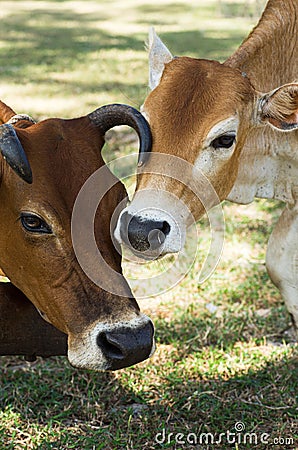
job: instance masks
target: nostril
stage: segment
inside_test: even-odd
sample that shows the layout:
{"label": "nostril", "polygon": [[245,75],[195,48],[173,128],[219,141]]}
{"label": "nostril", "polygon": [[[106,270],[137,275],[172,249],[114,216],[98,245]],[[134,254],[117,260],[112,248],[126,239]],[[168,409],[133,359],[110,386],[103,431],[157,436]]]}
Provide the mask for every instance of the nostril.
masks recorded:
{"label": "nostril", "polygon": [[142,252],[148,250],[150,246],[148,239],[148,234],[151,229],[150,226],[148,229],[148,221],[142,217],[136,216],[130,216],[130,220],[128,224],[127,230],[128,236],[128,244],[132,246],[135,250],[142,251]]}
{"label": "nostril", "polygon": [[166,237],[169,233],[171,228],[169,224],[167,223],[169,222],[163,221],[161,230],[164,234]]}
{"label": "nostril", "polygon": [[97,340],[97,344],[102,350],[106,357],[110,359],[124,359],[125,357],[120,345],[108,334],[110,333],[108,333],[103,332],[98,335]]}

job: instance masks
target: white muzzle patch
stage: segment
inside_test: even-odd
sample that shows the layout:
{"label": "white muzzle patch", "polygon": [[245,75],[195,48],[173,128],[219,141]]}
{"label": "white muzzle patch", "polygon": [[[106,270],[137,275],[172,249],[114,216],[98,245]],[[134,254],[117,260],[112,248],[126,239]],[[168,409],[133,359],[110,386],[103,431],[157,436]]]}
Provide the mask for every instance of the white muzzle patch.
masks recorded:
{"label": "white muzzle patch", "polygon": [[[122,321],[110,323],[105,323],[97,322],[90,326],[81,334],[77,336],[69,336],[68,343],[68,358],[71,364],[76,367],[100,371],[113,370],[120,368],[129,366],[152,356],[155,350],[155,341],[153,335],[153,326],[149,317],[144,314],[140,315],[128,321]],[[104,336],[118,332],[129,337],[130,334],[134,336],[139,330],[148,326],[152,326],[152,336],[147,338],[146,343],[140,343],[140,358],[138,361],[138,347],[127,350],[128,358],[126,354],[117,354],[117,349],[116,345],[114,352],[111,344],[107,342],[106,346],[99,344],[99,336]],[[129,355],[129,351],[133,354],[133,358]],[[142,347],[146,347],[146,353]],[[117,367],[118,364],[122,367]]]}

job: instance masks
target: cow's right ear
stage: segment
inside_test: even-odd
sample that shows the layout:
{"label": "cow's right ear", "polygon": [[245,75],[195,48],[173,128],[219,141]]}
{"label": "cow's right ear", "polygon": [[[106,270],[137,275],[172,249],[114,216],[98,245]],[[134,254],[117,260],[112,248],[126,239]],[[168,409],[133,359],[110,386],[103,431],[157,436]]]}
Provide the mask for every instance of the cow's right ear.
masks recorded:
{"label": "cow's right ear", "polygon": [[274,128],[283,131],[291,131],[298,128],[298,83],[291,83],[282,86],[269,93],[262,96],[259,101],[259,116],[262,122],[266,122]]}
{"label": "cow's right ear", "polygon": [[148,47],[149,51],[149,86],[151,90],[155,89],[159,83],[166,63],[170,62],[174,58],[170,52],[165,45],[158,36],[152,26],[149,31],[149,43]]}

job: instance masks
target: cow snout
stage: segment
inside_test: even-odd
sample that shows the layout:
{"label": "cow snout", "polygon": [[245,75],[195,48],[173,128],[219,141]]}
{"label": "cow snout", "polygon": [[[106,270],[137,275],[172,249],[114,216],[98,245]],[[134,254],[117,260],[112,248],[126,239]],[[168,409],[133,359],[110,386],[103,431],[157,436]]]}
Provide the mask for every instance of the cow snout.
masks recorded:
{"label": "cow snout", "polygon": [[70,363],[75,367],[96,370],[115,370],[130,366],[140,362],[150,357],[155,352],[154,328],[152,323],[148,316],[142,313],[131,319],[112,323],[106,322],[96,322],[87,328],[80,334],[68,334],[68,358]]}
{"label": "cow snout", "polygon": [[126,327],[124,326],[113,330],[103,331],[98,334],[97,339],[97,344],[106,359],[108,363],[108,370],[115,370],[130,366],[140,362],[148,358],[154,350],[154,329],[151,321],[150,321],[137,328]]}
{"label": "cow snout", "polygon": [[171,228],[170,224],[165,220],[161,221],[148,219],[148,218],[135,215],[130,215],[127,211],[122,215],[121,222],[122,220],[121,237],[123,242],[137,252],[155,252],[162,248],[165,241],[166,237],[170,232]]}

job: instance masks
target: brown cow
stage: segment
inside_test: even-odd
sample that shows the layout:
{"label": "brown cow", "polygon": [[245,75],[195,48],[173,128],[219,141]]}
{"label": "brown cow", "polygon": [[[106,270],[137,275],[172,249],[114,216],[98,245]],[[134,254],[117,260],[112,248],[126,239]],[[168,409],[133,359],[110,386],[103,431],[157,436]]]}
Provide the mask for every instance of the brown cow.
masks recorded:
{"label": "brown cow", "polygon": [[[297,149],[298,105],[298,53],[297,30],[298,0],[269,0],[258,25],[233,55],[223,64],[213,61],[183,57],[174,57],[153,31],[150,37],[150,86],[152,90],[144,103],[143,110],[150,124],[153,137],[153,155],[160,153],[182,158],[191,164],[192,170],[184,172],[184,179],[178,182],[174,173],[172,179],[170,169],[179,167],[179,159],[173,163],[170,157],[163,167],[160,159],[152,157],[140,172],[138,179],[138,189],[132,202],[122,214],[116,233],[118,240],[131,244],[134,250],[154,256],[179,251],[184,243],[187,228],[192,216],[197,220],[215,201],[200,201],[205,194],[201,189],[201,195],[195,195],[191,189],[199,191],[203,177],[207,178],[217,193],[218,202],[225,199],[240,203],[250,203],[255,197],[272,198],[284,201],[287,205],[270,239],[267,254],[267,268],[272,280],[281,291],[294,321],[298,324],[298,157]],[[151,196],[143,192],[151,188]]]}
{"label": "brown cow", "polygon": [[[125,189],[105,166],[100,151],[103,146],[105,132],[114,125],[126,124],[133,127],[139,134],[142,152],[150,150],[150,131],[146,122],[139,112],[127,105],[107,105],[84,117],[69,120],[50,119],[35,123],[27,115],[16,115],[13,110],[1,102],[0,107],[0,149],[3,156],[1,160],[0,215],[0,254],[1,268],[15,288],[19,289],[35,306],[46,320],[68,336],[68,358],[73,366],[98,370],[114,370],[134,364],[150,356],[154,348],[153,327],[148,317],[141,313],[121,272],[121,256],[113,246],[110,234],[110,222],[116,206],[125,196]],[[98,267],[98,285],[91,281],[81,268],[74,252],[71,235],[71,220],[74,203],[83,183],[99,168],[105,169],[98,183],[98,188],[112,180],[112,186],[100,203],[94,219],[94,232],[98,248],[107,264]],[[100,285],[100,280],[109,277],[111,273],[117,273],[118,293],[106,292]],[[80,232],[84,236],[83,220]]]}

